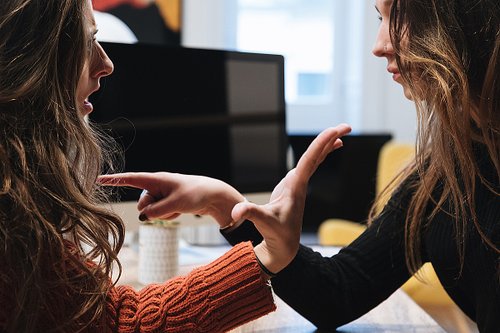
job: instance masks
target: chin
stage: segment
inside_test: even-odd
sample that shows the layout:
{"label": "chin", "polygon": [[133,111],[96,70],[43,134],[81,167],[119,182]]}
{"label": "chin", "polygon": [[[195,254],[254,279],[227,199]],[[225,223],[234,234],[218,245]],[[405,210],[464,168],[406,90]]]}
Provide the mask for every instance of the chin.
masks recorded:
{"label": "chin", "polygon": [[408,100],[413,101],[414,101],[414,99],[413,95],[410,90],[409,88],[402,84],[403,92],[404,95]]}
{"label": "chin", "polygon": [[413,101],[414,101],[414,99],[410,92],[409,92],[405,90],[404,91],[404,95],[408,100]]}

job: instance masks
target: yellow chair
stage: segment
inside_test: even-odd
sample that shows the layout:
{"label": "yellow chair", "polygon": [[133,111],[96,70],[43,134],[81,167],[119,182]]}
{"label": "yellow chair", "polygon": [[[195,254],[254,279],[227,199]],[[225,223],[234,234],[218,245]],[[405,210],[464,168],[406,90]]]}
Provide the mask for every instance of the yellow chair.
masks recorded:
{"label": "yellow chair", "polygon": [[[410,163],[413,158],[415,153],[415,149],[414,145],[390,141],[383,145],[379,153],[376,183],[376,194],[380,196],[382,192],[406,165]],[[383,204],[388,201],[390,192],[379,201],[378,212],[383,208]]]}
{"label": "yellow chair", "polygon": [[318,230],[318,241],[320,245],[329,246],[346,246],[359,236],[366,228],[364,225],[349,220],[337,219],[328,219],[320,224]]}
{"label": "yellow chair", "polygon": [[[410,297],[433,317],[437,322],[450,331],[463,333],[470,332],[473,325],[448,295],[442,286],[431,264],[427,262],[416,274],[419,278],[413,276],[401,287]],[[391,181],[413,158],[415,149],[414,145],[407,144],[390,141],[382,147],[379,155],[376,184],[376,191],[378,195]],[[359,236],[367,227],[359,223],[347,220],[346,219],[328,219],[321,223],[318,229],[318,240],[320,245],[329,246],[346,246]],[[390,195],[386,195],[380,202],[376,210],[380,210]]]}

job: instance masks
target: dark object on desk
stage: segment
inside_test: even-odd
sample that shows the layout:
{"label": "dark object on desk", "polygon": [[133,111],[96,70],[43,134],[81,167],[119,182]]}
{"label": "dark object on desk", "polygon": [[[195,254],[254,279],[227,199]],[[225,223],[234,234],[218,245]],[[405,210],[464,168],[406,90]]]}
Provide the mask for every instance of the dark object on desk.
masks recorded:
{"label": "dark object on desk", "polygon": [[[242,192],[270,192],[286,173],[286,156],[287,140],[285,123],[284,76],[284,57],[276,55],[140,44],[101,43],[115,65],[115,71],[111,76],[103,78],[101,90],[90,97],[95,109],[90,118],[108,128],[125,150],[125,171],[165,171],[205,175],[226,181]],[[121,200],[137,200],[139,192],[126,189]]]}
{"label": "dark object on desk", "polygon": [[[344,144],[342,148],[331,153],[320,166],[310,180],[308,190],[304,214],[303,231],[315,232],[321,222],[329,218],[337,218],[346,219],[363,223],[365,222],[371,205],[375,197],[375,189],[378,158],[381,147],[393,137],[389,134],[383,133],[381,134],[352,134],[342,138]],[[292,148],[295,163],[299,159],[316,135],[289,135],[289,141]]]}

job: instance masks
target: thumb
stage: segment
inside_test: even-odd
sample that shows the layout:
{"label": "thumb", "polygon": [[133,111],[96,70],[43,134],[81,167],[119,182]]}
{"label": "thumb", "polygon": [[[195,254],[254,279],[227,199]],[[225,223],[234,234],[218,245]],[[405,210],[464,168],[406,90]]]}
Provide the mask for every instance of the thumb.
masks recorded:
{"label": "thumb", "polygon": [[231,216],[234,221],[249,220],[257,224],[264,223],[272,219],[271,213],[263,206],[259,205],[249,202],[240,202],[233,207],[231,214]]}
{"label": "thumb", "polygon": [[138,201],[137,208],[140,212],[141,211],[146,207],[155,202],[159,200],[156,198],[150,193],[146,190],[143,190]]}
{"label": "thumb", "polygon": [[138,206],[140,214],[139,220],[162,219],[173,219],[181,215],[180,213],[172,202],[167,199],[163,199],[161,200],[142,204],[140,209]]}

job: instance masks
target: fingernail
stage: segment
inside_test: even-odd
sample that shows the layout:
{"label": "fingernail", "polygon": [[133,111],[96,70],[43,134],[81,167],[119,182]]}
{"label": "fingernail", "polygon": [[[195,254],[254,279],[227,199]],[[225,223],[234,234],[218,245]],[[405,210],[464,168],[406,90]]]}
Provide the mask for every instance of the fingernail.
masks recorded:
{"label": "fingernail", "polygon": [[147,214],[141,213],[138,218],[139,218],[140,221],[147,221],[148,219],[146,215]]}

